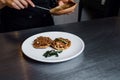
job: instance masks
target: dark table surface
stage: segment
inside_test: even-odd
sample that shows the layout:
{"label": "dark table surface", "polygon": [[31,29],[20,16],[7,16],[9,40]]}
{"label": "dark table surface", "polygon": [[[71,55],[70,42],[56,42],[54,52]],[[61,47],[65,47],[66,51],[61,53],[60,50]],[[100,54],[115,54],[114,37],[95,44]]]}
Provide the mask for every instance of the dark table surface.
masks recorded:
{"label": "dark table surface", "polygon": [[[32,29],[19,31],[4,33],[0,33],[0,80],[120,80],[120,18],[105,18],[107,19],[102,19],[90,21],[72,23],[68,24],[58,25],[49,27]],[[33,60],[28,58],[29,57],[24,56],[21,50],[21,45],[24,40],[29,37],[35,34],[43,32],[47,32],[45,31],[63,31],[67,32],[72,33],[82,38],[85,43],[85,48],[82,54],[71,60],[65,62],[57,63],[49,64],[51,63],[44,63]]]}

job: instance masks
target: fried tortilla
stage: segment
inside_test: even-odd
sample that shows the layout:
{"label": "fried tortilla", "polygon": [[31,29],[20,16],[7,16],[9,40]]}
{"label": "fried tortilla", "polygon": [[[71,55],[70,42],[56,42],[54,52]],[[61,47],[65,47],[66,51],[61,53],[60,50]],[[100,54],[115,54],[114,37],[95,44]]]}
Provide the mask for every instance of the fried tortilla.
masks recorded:
{"label": "fried tortilla", "polygon": [[38,37],[34,40],[33,45],[34,48],[46,48],[50,46],[52,42],[52,39],[48,37],[45,37],[41,36],[39,37]]}
{"label": "fried tortilla", "polygon": [[57,50],[64,50],[70,47],[71,45],[71,41],[68,39],[67,39],[60,37],[61,38],[57,38],[51,43],[51,47],[52,47]]}

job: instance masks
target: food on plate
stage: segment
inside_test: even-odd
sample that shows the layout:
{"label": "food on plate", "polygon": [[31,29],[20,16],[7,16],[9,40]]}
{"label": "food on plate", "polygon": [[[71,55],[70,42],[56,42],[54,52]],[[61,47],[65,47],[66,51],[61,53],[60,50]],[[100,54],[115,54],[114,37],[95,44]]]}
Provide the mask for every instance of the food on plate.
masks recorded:
{"label": "food on plate", "polygon": [[47,37],[42,36],[38,37],[34,40],[33,45],[34,48],[46,48],[50,46],[52,42],[52,39],[48,37]]}
{"label": "food on plate", "polygon": [[52,47],[57,50],[64,50],[70,47],[71,45],[71,41],[69,39],[65,39],[65,38],[60,37],[58,38],[57,38],[54,40],[53,41],[51,44],[51,48]]}
{"label": "food on plate", "polygon": [[41,48],[39,49],[44,49],[48,47],[52,47],[54,49],[46,51],[43,55],[45,58],[49,57],[54,56],[58,57],[59,56],[59,52],[60,53],[64,50],[70,47],[71,45],[71,41],[68,39],[60,37],[56,38],[53,40],[49,37],[44,36],[40,36],[38,37],[34,40],[32,46],[33,44],[33,47],[38,49]]}
{"label": "food on plate", "polygon": [[50,12],[51,14],[58,15],[65,14],[70,12],[74,10],[77,5],[77,3],[70,1],[68,2],[63,5],[61,5],[51,9]]}
{"label": "food on plate", "polygon": [[58,57],[60,55],[58,54],[62,52],[62,50],[50,50],[46,51],[43,55],[45,58],[49,57],[54,56]]}
{"label": "food on plate", "polygon": [[64,50],[70,47],[71,45],[71,41],[68,39],[60,37],[56,38],[53,40],[49,37],[41,36],[39,37],[37,37],[33,42],[33,47],[36,48],[41,48],[41,49],[49,47],[49,46],[57,50]]}

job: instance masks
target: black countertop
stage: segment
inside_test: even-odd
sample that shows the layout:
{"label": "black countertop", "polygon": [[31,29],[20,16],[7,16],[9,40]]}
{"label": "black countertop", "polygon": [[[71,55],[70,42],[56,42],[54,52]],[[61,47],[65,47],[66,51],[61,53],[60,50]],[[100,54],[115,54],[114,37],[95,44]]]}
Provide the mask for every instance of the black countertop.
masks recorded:
{"label": "black countertop", "polygon": [[[65,24],[42,28],[36,28],[25,30],[18,31],[5,33],[0,33],[0,45],[1,43],[0,50],[0,80],[119,80],[120,78],[120,19],[119,17],[115,17],[113,18],[107,18],[96,20],[80,22]],[[21,45],[25,39],[35,34],[43,32],[47,32],[45,31],[62,31],[72,33],[82,38],[85,43],[85,48],[82,54],[71,60],[65,62],[57,63],[49,64],[51,63],[44,63],[33,60],[28,58],[29,57],[24,56],[21,50]]]}

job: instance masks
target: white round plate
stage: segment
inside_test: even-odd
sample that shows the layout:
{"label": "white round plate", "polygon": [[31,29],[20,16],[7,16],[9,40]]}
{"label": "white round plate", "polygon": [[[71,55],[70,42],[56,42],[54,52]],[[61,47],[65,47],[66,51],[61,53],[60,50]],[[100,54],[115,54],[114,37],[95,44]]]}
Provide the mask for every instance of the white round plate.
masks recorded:
{"label": "white round plate", "polygon": [[[23,42],[22,46],[22,50],[25,55],[32,59],[43,62],[47,62],[51,63],[60,62],[66,61],[72,59],[76,57],[83,52],[85,45],[82,39],[79,37],[73,34],[65,32],[56,31],[52,31],[50,32],[45,32],[34,35],[28,38]],[[54,49],[50,47],[49,47],[45,49],[37,49],[32,46],[34,45],[32,45],[34,40],[38,37],[40,36],[44,36],[49,37],[54,40],[55,38],[62,37],[70,40],[71,42],[71,46],[67,49],[62,51],[64,52],[60,53],[58,57],[54,56],[49,57],[45,58],[43,55],[46,51]]]}

